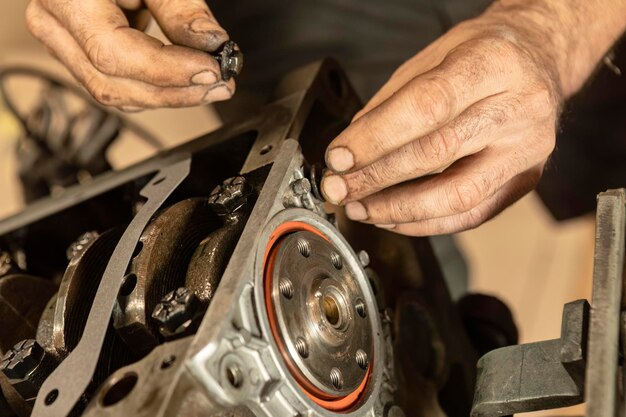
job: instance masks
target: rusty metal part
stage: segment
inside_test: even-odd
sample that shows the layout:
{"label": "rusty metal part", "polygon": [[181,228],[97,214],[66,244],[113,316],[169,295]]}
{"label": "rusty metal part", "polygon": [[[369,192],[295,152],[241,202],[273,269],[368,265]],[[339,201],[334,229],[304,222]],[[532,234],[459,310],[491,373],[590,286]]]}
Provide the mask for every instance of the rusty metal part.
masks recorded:
{"label": "rusty metal part", "polygon": [[90,231],[86,232],[77,238],[68,248],[66,252],[67,259],[69,261],[76,256],[81,252],[95,239],[100,235],[95,231]]}
{"label": "rusty metal part", "polygon": [[[120,227],[106,232],[100,235],[90,234],[90,238],[83,241],[79,239],[81,248],[74,252],[65,273],[61,281],[54,306],[51,333],[51,347],[59,357],[64,357],[77,346],[85,325],[91,304],[95,298],[101,277],[123,231]],[[44,322],[39,327],[40,332],[47,332],[48,323]],[[39,342],[45,345],[45,339]]]}
{"label": "rusty metal part", "polygon": [[185,285],[193,291],[200,300],[206,305],[210,302],[214,295],[223,273],[226,267],[243,229],[247,218],[247,213],[243,212],[227,216],[221,216],[224,222],[222,226],[213,232],[199,244],[193,255],[188,267]]}
{"label": "rusty metal part", "polygon": [[589,316],[589,305],[586,300],[579,300],[564,305],[561,337],[557,339],[514,346],[497,349],[481,357],[478,363],[478,375],[474,401],[471,417],[493,417],[546,409],[559,408],[584,402],[584,375]]}
{"label": "rusty metal part", "polygon": [[55,358],[45,352],[43,348],[33,339],[27,339],[18,343],[5,354],[0,365],[0,370],[8,379],[11,386],[28,408],[32,407],[39,390],[42,384],[53,369],[57,363]]}
{"label": "rusty metal part", "polygon": [[57,286],[48,280],[23,274],[11,274],[0,279],[0,323],[1,327],[0,352],[6,352],[14,345],[21,340],[35,338],[39,319],[49,300],[57,290]]}
{"label": "rusty metal part", "polygon": [[154,309],[152,314],[152,318],[159,323],[159,330],[165,339],[170,339],[188,335],[192,333],[197,327],[203,315],[204,311],[203,305],[196,295],[189,288],[181,287],[164,296]]}
{"label": "rusty metal part", "polygon": [[240,74],[240,73],[243,68],[244,59],[239,47],[235,42],[229,40],[223,44],[220,50],[216,53],[212,54],[220,64],[222,79],[226,81]]}
{"label": "rusty metal part", "polygon": [[246,181],[245,177],[241,176],[226,179],[222,184],[215,187],[211,193],[209,200],[209,206],[219,215],[224,215],[231,214],[238,210],[246,203],[247,199],[251,192],[250,188]]}
{"label": "rusty metal part", "polygon": [[157,213],[143,232],[136,248],[121,291],[118,297],[118,302],[113,314],[113,324],[118,333],[131,349],[139,354],[145,354],[156,346],[159,340],[159,330],[150,317],[155,308],[166,294],[185,284],[185,278],[190,260],[199,243],[221,223],[210,207],[206,198],[194,198],[181,201]]}

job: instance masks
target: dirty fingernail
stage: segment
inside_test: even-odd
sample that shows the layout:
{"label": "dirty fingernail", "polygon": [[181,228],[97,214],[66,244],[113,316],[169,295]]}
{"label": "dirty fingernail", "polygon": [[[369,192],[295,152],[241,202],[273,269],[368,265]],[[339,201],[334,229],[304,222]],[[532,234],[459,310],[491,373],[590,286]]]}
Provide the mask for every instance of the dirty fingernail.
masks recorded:
{"label": "dirty fingernail", "polygon": [[347,186],[343,178],[337,175],[328,175],[322,179],[321,187],[322,191],[329,202],[336,204],[338,204],[345,199],[348,193]]}
{"label": "dirty fingernail", "polygon": [[364,205],[357,201],[358,202],[352,202],[348,203],[345,207],[347,216],[351,219],[356,221],[360,221],[368,219],[368,214],[366,209]]}
{"label": "dirty fingernail", "polygon": [[191,30],[195,32],[200,32],[215,31],[216,29],[220,29],[219,25],[215,22],[213,22],[206,18],[200,18],[193,21],[190,25]]}
{"label": "dirty fingernail", "polygon": [[337,147],[328,151],[327,158],[327,163],[331,169],[338,172],[342,172],[351,169],[354,165],[354,157],[351,151],[350,151],[345,147]]}
{"label": "dirty fingernail", "polygon": [[123,106],[119,107],[119,109],[124,112],[131,113],[135,113],[143,111],[145,109],[141,107],[131,106]]}
{"label": "dirty fingernail", "polygon": [[376,224],[375,226],[379,228],[386,229],[392,229],[396,227],[396,224]]}
{"label": "dirty fingernail", "polygon": [[204,102],[214,102],[227,100],[232,97],[232,93],[225,87],[218,87],[212,89],[208,91],[204,97]]}
{"label": "dirty fingernail", "polygon": [[213,84],[218,81],[217,80],[217,76],[216,75],[213,71],[207,70],[200,72],[192,76],[191,81],[192,83],[197,84],[208,85]]}

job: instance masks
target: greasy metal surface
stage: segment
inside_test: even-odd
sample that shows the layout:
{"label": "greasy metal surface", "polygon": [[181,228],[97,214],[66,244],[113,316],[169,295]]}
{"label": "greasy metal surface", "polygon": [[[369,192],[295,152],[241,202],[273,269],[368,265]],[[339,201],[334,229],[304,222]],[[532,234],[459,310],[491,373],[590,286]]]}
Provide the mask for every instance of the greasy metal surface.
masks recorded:
{"label": "greasy metal surface", "polygon": [[142,233],[139,244],[135,250],[127,275],[136,284],[119,295],[117,304],[113,314],[113,324],[120,335],[131,349],[138,353],[146,353],[158,344],[158,328],[149,320],[152,312],[163,296],[184,284],[188,264],[199,242],[205,238],[220,222],[210,209],[206,198],[192,198],[183,200],[164,209],[156,214]]}
{"label": "greasy metal surface", "polygon": [[593,290],[591,306],[591,319],[590,324],[585,397],[587,401],[587,417],[606,417],[615,415],[616,399],[620,311],[623,280],[626,210],[626,198],[624,189],[610,190],[599,195],[596,216],[596,234],[593,277]]}
{"label": "greasy metal surface", "polygon": [[373,330],[367,317],[367,312],[364,302],[364,295],[357,282],[356,274],[344,259],[348,254],[342,254],[329,242],[311,232],[302,231],[294,233],[284,238],[276,256],[272,281],[272,298],[280,331],[289,355],[286,360],[294,363],[307,380],[328,395],[343,396],[353,391],[363,382],[373,353]]}
{"label": "greasy metal surface", "polygon": [[[190,167],[190,159],[185,159],[160,170],[153,180],[140,191],[147,200],[126,230],[116,248],[106,269],[88,317],[83,335],[77,346],[44,383],[38,396],[33,412],[33,417],[64,417],[68,415],[87,387],[93,375],[106,333],[112,311],[127,267],[140,235],[150,219],[168,197],[188,175]],[[70,374],[73,378],[66,378]]]}
{"label": "greasy metal surface", "polygon": [[115,229],[106,232],[94,238],[76,253],[72,258],[61,281],[53,309],[53,316],[51,337],[49,345],[59,356],[64,357],[78,344],[84,328],[91,305],[95,297],[101,277],[122,233],[123,229]]}
{"label": "greasy metal surface", "polygon": [[22,340],[35,337],[39,319],[48,301],[56,291],[56,286],[50,281],[24,274],[12,274],[0,278],[0,353],[4,353],[14,345]]}
{"label": "greasy metal surface", "polygon": [[474,402],[471,413],[472,417],[493,417],[546,409],[557,408],[582,403],[584,389],[582,376],[585,354],[584,347],[587,336],[586,325],[589,312],[587,300],[579,300],[564,305],[561,338],[547,341],[525,344],[497,349],[481,357],[478,363],[478,371]]}
{"label": "greasy metal surface", "polygon": [[199,244],[190,261],[187,270],[185,285],[192,290],[201,301],[207,304],[210,302],[214,295],[220,280],[245,224],[246,215],[242,213],[222,217],[223,225],[212,233]]}

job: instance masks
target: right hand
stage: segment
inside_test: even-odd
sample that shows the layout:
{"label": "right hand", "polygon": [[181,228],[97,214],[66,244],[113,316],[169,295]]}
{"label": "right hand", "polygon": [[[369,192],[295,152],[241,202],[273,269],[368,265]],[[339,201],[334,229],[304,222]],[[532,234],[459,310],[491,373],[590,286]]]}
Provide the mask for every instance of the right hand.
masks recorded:
{"label": "right hand", "polygon": [[[226,31],[219,25],[203,0],[31,0],[26,12],[27,26],[31,33],[48,47],[51,52],[62,62],[97,101],[106,106],[113,106],[130,112],[148,108],[192,106],[229,99],[235,91],[235,83],[231,78],[228,82],[222,81],[219,63],[207,53],[218,49],[228,38]],[[144,4],[173,44],[167,45],[137,29],[131,28],[125,12],[140,11]]]}

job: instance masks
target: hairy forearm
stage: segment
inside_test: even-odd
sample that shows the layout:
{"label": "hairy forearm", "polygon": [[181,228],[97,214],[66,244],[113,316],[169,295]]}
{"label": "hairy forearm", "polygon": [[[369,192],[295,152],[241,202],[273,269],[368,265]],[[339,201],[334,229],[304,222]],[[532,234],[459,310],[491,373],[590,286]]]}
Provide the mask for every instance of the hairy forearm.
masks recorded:
{"label": "hairy forearm", "polygon": [[626,0],[498,0],[485,12],[485,17],[494,17],[518,28],[528,34],[536,51],[554,64],[552,75],[563,97],[567,98],[580,89],[593,72],[598,63],[626,29]]}

